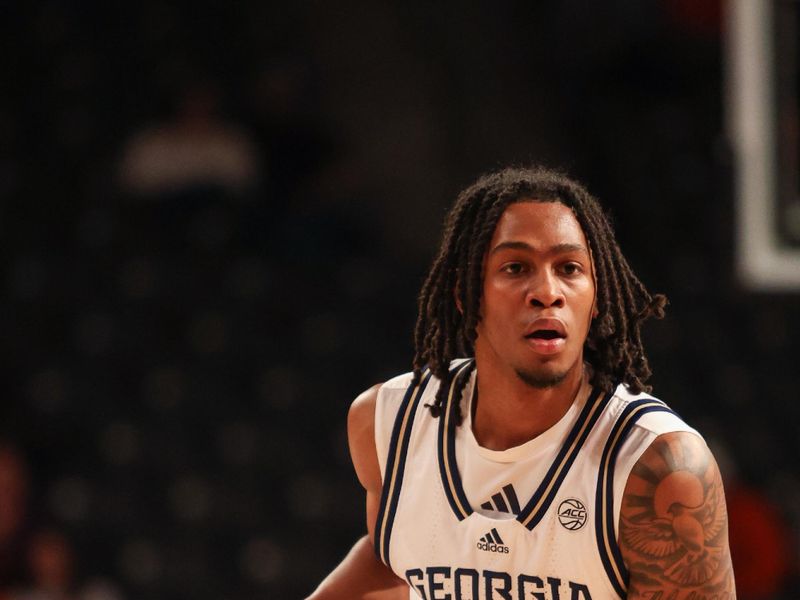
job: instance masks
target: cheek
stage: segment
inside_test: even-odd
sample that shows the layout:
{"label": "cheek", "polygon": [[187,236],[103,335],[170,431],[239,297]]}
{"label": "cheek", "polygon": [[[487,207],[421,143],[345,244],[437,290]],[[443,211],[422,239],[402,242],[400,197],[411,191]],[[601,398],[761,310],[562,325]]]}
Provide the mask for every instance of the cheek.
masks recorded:
{"label": "cheek", "polygon": [[585,328],[588,330],[591,326],[593,320],[597,314],[596,302],[593,293],[586,301],[582,309],[582,316],[585,317]]}
{"label": "cheek", "polygon": [[487,282],[484,286],[483,297],[483,302],[493,308],[500,310],[508,309],[519,304],[518,303],[525,298],[526,290],[530,287],[530,283],[521,278],[511,281],[507,280],[503,280]]}
{"label": "cheek", "polygon": [[586,284],[574,289],[574,300],[573,305],[575,309],[575,316],[580,319],[582,325],[585,319],[587,328],[593,316],[593,313],[596,309],[595,289],[591,282],[587,282]]}
{"label": "cheek", "polygon": [[481,298],[479,310],[479,319],[476,328],[476,332],[480,335],[491,335],[492,332],[502,328],[509,322],[509,303],[502,291],[487,286]]}
{"label": "cheek", "polygon": [[492,291],[488,290],[482,301],[481,310],[481,315],[482,319],[492,324],[494,328],[501,326],[507,322],[515,307],[513,302],[504,290],[496,290]]}

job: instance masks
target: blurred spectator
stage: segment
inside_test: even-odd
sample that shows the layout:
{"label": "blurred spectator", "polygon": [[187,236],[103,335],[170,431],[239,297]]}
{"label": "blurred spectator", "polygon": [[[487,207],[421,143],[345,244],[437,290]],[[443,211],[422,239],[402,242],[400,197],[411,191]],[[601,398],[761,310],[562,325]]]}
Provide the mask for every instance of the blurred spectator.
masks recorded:
{"label": "blurred spectator", "polygon": [[10,589],[23,581],[25,574],[25,549],[28,527],[28,503],[30,479],[27,465],[18,450],[8,443],[0,440],[0,599]]}
{"label": "blurred spectator", "polygon": [[721,438],[709,438],[725,481],[725,490],[729,521],[729,540],[739,600],[769,600],[780,597],[780,592],[785,589],[792,559],[790,536],[791,529],[780,511],[760,489],[743,481],[730,451]]}
{"label": "blurred spectator", "polygon": [[74,552],[71,545],[65,536],[56,530],[46,529],[38,532],[32,537],[27,554],[30,582],[11,595],[11,600],[120,600],[121,596],[115,586],[103,581],[92,581],[84,586],[76,585]]}
{"label": "blurred spectator", "polygon": [[789,528],[782,516],[763,493],[740,482],[735,482],[726,486],[730,528],[730,543],[739,600],[768,600],[776,597],[784,587],[789,570],[791,551],[789,537]]}
{"label": "blurred spectator", "polygon": [[194,188],[214,187],[238,193],[244,193],[256,185],[258,176],[257,154],[247,134],[238,127],[221,119],[219,112],[219,98],[217,89],[212,84],[194,82],[179,91],[176,111],[171,119],[163,123],[148,127],[133,135],[125,145],[119,168],[119,174],[123,188],[134,195],[157,196],[180,192]]}
{"label": "blurred spectator", "polygon": [[290,204],[295,195],[321,175],[336,157],[334,140],[319,113],[314,73],[308,60],[299,57],[275,59],[258,73],[250,87],[250,101],[254,132],[266,160],[263,167],[270,175],[271,202],[280,213],[284,205]]}
{"label": "blurred spectator", "polygon": [[64,536],[54,530],[45,530],[37,533],[33,536],[27,549],[28,565],[31,579],[30,587],[26,586],[21,592],[14,594],[13,599],[38,600],[65,600],[72,597],[71,592],[71,587],[73,575],[73,559],[72,550]]}
{"label": "blurred spectator", "polygon": [[[344,180],[340,168],[343,156],[337,142],[320,110],[318,94],[319,81],[309,58],[299,55],[271,57],[256,71],[246,86],[249,122],[260,151],[262,171],[270,176],[263,186],[265,201],[254,205],[247,219],[245,239],[251,245],[278,256],[290,239],[294,251],[299,245],[295,240],[303,238],[305,248],[320,241],[320,237],[351,228],[346,214],[350,203],[342,198],[352,187],[352,182]],[[326,223],[322,232],[313,221]]]}

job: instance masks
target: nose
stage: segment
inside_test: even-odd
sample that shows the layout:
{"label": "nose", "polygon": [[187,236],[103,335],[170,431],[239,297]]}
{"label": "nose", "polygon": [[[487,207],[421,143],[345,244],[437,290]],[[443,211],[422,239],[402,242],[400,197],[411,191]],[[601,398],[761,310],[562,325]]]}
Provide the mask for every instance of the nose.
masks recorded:
{"label": "nose", "polygon": [[554,273],[544,270],[531,277],[530,284],[527,293],[527,303],[537,308],[564,307],[565,299],[559,280]]}

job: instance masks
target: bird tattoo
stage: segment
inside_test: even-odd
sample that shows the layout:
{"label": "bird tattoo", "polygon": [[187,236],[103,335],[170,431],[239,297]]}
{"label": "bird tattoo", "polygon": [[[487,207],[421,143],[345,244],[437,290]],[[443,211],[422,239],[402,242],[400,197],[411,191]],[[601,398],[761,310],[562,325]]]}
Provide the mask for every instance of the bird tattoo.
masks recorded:
{"label": "bird tattoo", "polygon": [[677,471],[666,476],[656,488],[652,501],[653,518],[640,520],[623,516],[624,526],[622,530],[626,543],[634,550],[652,560],[664,561],[668,566],[664,572],[665,577],[677,584],[693,586],[705,583],[716,573],[723,556],[721,548],[712,542],[725,527],[726,517],[724,498],[716,486],[706,487],[698,476],[688,471]]}

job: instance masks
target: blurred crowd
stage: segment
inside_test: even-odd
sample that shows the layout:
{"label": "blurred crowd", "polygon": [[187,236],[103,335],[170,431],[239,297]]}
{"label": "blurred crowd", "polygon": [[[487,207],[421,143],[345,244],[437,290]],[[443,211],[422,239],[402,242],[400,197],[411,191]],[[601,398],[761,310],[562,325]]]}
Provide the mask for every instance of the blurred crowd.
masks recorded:
{"label": "blurred crowd", "polygon": [[123,598],[117,586],[108,579],[81,573],[81,566],[76,561],[74,545],[61,528],[36,512],[31,497],[31,474],[25,459],[18,448],[5,441],[0,443],[0,583],[0,597],[4,600],[119,600]]}

